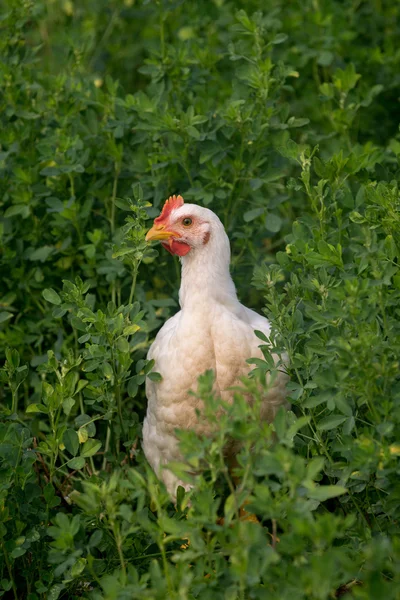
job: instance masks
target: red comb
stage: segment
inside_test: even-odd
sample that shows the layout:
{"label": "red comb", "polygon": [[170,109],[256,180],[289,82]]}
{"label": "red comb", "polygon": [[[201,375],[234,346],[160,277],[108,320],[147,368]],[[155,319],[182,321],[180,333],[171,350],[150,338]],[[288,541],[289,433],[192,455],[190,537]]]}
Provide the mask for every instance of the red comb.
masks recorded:
{"label": "red comb", "polygon": [[184,203],[184,199],[179,195],[177,196],[173,195],[168,198],[165,202],[161,213],[154,221],[154,223],[161,223],[165,221],[169,216],[173,210],[181,207]]}

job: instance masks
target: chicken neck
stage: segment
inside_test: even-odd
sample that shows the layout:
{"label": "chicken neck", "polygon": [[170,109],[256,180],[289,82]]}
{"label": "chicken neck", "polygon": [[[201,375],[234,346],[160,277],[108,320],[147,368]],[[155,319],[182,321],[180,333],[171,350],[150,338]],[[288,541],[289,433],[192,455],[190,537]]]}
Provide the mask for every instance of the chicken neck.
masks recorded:
{"label": "chicken neck", "polygon": [[210,238],[207,244],[192,249],[186,256],[181,258],[182,268],[182,277],[179,295],[179,299],[182,310],[206,310],[216,303],[232,306],[238,303],[235,287],[230,274],[230,247],[229,240],[222,226],[219,221],[212,224]]}

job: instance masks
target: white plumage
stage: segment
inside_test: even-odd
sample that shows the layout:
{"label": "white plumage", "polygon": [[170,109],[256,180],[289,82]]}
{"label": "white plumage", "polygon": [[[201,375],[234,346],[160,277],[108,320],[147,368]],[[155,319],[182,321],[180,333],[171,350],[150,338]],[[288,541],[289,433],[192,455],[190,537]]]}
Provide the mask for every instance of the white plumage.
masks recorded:
{"label": "white plumage", "polygon": [[[193,204],[183,204],[183,198],[174,196],[167,201],[161,214],[145,239],[161,239],[170,252],[181,256],[182,276],[179,298],[181,310],[166,322],[157,335],[148,353],[148,358],[155,360],[154,370],[160,373],[163,380],[159,382],[146,381],[146,392],[148,400],[147,414],[143,426],[143,448],[148,461],[156,473],[164,482],[173,497],[179,485],[186,487],[170,470],[161,467],[169,462],[181,460],[177,439],[174,432],[175,428],[200,429],[195,408],[201,409],[199,402],[188,390],[196,390],[198,376],[211,368],[215,374],[215,390],[224,400],[233,401],[233,393],[230,388],[240,383],[240,379],[248,374],[250,368],[246,360],[251,357],[263,358],[254,330],[260,330],[268,336],[271,330],[268,320],[242,305],[237,298],[235,287],[229,272],[230,256],[230,244],[221,221],[211,210]],[[278,407],[285,402],[286,374],[280,372],[272,387],[265,396],[262,406],[262,418],[272,421]],[[202,423],[200,431],[207,433]]]}

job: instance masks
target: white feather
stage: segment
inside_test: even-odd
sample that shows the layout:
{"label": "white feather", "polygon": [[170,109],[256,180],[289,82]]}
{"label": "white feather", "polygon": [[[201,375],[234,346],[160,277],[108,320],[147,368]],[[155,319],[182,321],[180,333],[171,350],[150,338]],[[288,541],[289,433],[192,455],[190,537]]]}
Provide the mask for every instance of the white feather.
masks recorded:
{"label": "white feather", "polygon": [[[171,461],[180,461],[181,457],[174,429],[179,428],[193,428],[207,434],[207,427],[199,423],[196,413],[197,408],[201,410],[200,402],[188,392],[196,389],[198,376],[211,368],[215,374],[215,388],[222,398],[229,401],[233,400],[233,392],[228,389],[240,383],[240,379],[248,374],[250,368],[246,360],[251,357],[263,357],[259,347],[261,342],[254,333],[255,328],[269,336],[270,326],[268,320],[242,305],[237,298],[235,287],[229,272],[230,256],[230,245],[223,226],[218,217],[208,209],[194,205],[187,204],[173,212],[175,217],[191,215],[209,222],[209,243],[194,248],[182,259],[182,280],[179,295],[181,310],[166,322],[157,335],[148,353],[148,358],[155,360],[154,370],[161,374],[163,380],[159,382],[146,381],[146,392],[148,400],[147,414],[143,426],[143,448],[148,461],[174,497],[178,485],[185,485],[168,470],[161,467]],[[287,375],[281,372],[263,402],[263,414],[265,419],[272,420],[278,407],[285,402]]]}

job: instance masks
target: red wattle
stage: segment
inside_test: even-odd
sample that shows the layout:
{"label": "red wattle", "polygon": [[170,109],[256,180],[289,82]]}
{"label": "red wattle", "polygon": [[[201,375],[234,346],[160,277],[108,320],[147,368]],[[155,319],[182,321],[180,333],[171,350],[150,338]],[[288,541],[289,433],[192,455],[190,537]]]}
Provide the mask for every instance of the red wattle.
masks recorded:
{"label": "red wattle", "polygon": [[165,242],[161,242],[161,244],[164,248],[165,249],[171,254],[173,255],[173,253],[168,243]]}
{"label": "red wattle", "polygon": [[171,239],[169,243],[162,242],[163,247],[169,252],[174,255],[177,255],[181,257],[186,255],[190,250],[191,249],[189,245],[184,242],[180,242],[176,240],[172,239]]}

